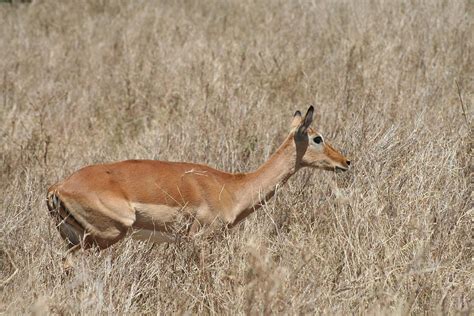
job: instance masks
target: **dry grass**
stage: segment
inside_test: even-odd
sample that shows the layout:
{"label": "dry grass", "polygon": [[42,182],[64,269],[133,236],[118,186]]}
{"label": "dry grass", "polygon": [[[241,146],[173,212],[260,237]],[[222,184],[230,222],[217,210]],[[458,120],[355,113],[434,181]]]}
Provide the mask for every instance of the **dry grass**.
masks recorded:
{"label": "dry grass", "polygon": [[[473,295],[472,200],[470,183],[472,135],[470,124],[474,81],[473,1],[221,1],[88,1],[35,1],[31,4],[0,4],[0,130],[1,136],[0,313],[116,314],[201,312],[214,314],[281,313],[472,313]],[[196,240],[193,244],[155,245],[127,240],[101,252],[87,251],[79,256],[79,267],[70,275],[63,274],[60,261],[65,247],[46,211],[45,196],[47,187],[86,164],[137,158],[202,162],[231,172],[251,170],[263,163],[284,138],[293,110],[306,108],[309,103],[316,104],[316,127],[353,160],[353,169],[344,175],[308,170],[302,171],[281,188],[272,202],[236,228],[208,240]],[[197,249],[205,249],[205,269],[201,269],[195,258]],[[467,116],[463,116],[455,81],[459,84]]]}

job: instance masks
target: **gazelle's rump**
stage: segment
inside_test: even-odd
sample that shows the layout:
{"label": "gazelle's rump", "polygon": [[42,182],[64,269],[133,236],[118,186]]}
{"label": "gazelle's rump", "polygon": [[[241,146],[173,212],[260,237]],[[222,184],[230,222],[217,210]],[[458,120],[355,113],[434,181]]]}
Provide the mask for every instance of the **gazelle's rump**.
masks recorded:
{"label": "gazelle's rump", "polygon": [[80,244],[84,236],[85,231],[83,227],[72,215],[67,209],[54,192],[48,192],[47,200],[47,204],[50,214],[55,220],[56,225],[61,235],[68,243],[69,247],[75,246]]}

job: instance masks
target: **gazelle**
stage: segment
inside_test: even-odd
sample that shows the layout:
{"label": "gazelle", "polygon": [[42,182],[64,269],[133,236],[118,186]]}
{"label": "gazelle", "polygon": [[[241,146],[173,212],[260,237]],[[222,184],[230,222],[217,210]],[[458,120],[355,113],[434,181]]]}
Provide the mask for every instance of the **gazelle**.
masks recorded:
{"label": "gazelle", "polygon": [[272,197],[277,187],[285,182],[297,171],[303,167],[310,167],[327,170],[348,170],[350,161],[326,142],[320,134],[310,127],[313,119],[313,106],[310,106],[304,118],[299,111],[294,114],[291,125],[291,131],[277,151],[260,167],[254,172],[234,174],[223,172],[204,165],[192,163],[145,160],[133,160],[88,166],[74,173],[68,178],[50,187],[47,196],[48,210],[55,220],[60,234],[68,243],[71,248],[97,246],[101,249],[108,247],[123,238],[129,230],[133,230],[132,237],[162,241],[172,241],[181,236],[194,236],[200,229],[217,221],[232,227],[242,220]]}

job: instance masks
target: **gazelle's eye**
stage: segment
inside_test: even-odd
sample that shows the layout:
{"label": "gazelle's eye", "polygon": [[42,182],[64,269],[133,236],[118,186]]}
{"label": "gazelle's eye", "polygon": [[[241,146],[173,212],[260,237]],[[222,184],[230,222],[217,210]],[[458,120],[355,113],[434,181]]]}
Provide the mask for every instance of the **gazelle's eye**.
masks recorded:
{"label": "gazelle's eye", "polygon": [[312,140],[317,144],[319,144],[323,142],[323,140],[321,136],[317,136]]}

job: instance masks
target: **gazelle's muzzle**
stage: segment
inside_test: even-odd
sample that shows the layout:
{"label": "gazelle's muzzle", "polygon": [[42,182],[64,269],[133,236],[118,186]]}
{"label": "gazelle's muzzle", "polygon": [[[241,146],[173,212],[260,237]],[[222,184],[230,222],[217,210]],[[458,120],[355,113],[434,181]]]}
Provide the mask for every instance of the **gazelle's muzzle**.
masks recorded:
{"label": "gazelle's muzzle", "polygon": [[331,146],[330,144],[326,144],[324,150],[325,153],[331,162],[334,168],[334,171],[346,171],[348,170],[351,163],[351,162],[338,151]]}

